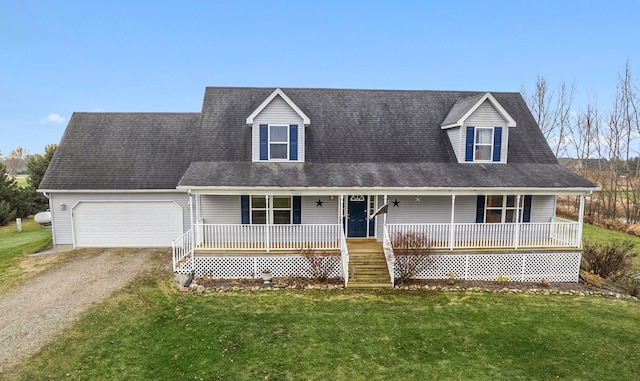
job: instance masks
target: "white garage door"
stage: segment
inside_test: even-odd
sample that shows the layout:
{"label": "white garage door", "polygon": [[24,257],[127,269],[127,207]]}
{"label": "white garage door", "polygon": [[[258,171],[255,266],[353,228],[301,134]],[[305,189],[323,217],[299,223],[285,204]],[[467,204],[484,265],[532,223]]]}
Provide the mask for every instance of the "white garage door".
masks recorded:
{"label": "white garage door", "polygon": [[72,209],[75,243],[77,247],[162,247],[171,246],[171,242],[182,234],[182,209],[175,203],[171,201],[129,202],[80,202]]}

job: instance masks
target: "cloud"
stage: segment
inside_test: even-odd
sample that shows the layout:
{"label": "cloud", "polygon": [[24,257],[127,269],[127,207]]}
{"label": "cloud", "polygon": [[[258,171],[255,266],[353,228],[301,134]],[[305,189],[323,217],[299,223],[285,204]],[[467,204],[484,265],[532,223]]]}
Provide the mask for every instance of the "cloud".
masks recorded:
{"label": "cloud", "polygon": [[102,112],[106,111],[104,109],[100,107],[97,107],[91,110],[93,112]]}
{"label": "cloud", "polygon": [[66,118],[61,117],[59,114],[55,113],[51,113],[45,118],[40,119],[40,123],[53,123],[60,124],[65,122]]}

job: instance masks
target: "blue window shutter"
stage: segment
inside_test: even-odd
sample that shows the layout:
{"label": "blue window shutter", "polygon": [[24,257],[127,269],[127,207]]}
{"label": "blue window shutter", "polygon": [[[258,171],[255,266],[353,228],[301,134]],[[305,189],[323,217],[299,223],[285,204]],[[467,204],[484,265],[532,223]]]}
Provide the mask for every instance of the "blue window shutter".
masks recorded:
{"label": "blue window shutter", "polygon": [[268,160],[268,125],[264,124],[260,124],[259,128],[259,132],[260,138],[259,136],[260,144],[260,160]]}
{"label": "blue window shutter", "polygon": [[290,125],[290,131],[289,136],[290,142],[289,149],[290,147],[289,159],[292,160],[298,160],[298,125],[292,125],[294,124]]}
{"label": "blue window shutter", "polygon": [[250,222],[250,218],[249,213],[250,215],[249,196],[247,195],[241,195],[241,211],[242,215],[241,220],[242,224],[249,224]]}
{"label": "blue window shutter", "polygon": [[293,224],[301,224],[301,196],[293,196]]}
{"label": "blue window shutter", "polygon": [[477,204],[476,219],[476,223],[483,223],[484,221],[485,198],[485,196],[483,195],[479,195],[477,198]]}
{"label": "blue window shutter", "polygon": [[501,158],[501,149],[502,131],[502,127],[495,127],[494,130],[493,154],[493,161],[495,162],[499,162]]}
{"label": "blue window shutter", "polygon": [[466,132],[466,144],[465,157],[465,161],[473,161],[474,155],[474,127],[467,127]]}
{"label": "blue window shutter", "polygon": [[532,196],[530,195],[525,195],[524,198],[523,213],[522,222],[526,223],[530,222],[531,214],[531,208]]}

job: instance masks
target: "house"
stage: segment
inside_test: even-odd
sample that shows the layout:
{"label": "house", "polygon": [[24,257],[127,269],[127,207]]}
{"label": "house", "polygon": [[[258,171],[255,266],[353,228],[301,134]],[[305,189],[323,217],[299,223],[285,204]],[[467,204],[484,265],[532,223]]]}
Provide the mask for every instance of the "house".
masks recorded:
{"label": "house", "polygon": [[[53,236],[55,247],[172,247],[174,271],[225,277],[257,277],[267,268],[276,276],[308,275],[310,262],[319,263],[328,276],[343,276],[346,285],[390,284],[397,272],[393,249],[395,237],[410,231],[425,237],[436,252],[433,266],[417,275],[426,278],[446,278],[451,272],[464,279],[496,279],[500,277],[525,281],[577,281],[581,252],[583,197],[598,187],[559,165],[520,94],[501,92],[248,88],[208,87],[200,113],[74,113],[39,189],[49,197],[53,223]],[[556,197],[569,194],[580,197],[580,222],[555,217]]]}

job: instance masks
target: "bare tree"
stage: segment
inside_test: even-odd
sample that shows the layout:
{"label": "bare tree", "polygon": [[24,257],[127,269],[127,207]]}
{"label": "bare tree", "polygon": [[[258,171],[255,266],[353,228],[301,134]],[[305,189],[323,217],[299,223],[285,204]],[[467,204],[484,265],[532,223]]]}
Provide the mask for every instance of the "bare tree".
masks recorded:
{"label": "bare tree", "polygon": [[632,169],[633,159],[638,153],[637,148],[640,126],[638,114],[639,99],[637,93],[637,87],[634,83],[628,61],[627,60],[624,73],[618,76],[618,81],[615,101],[609,119],[612,128],[618,131],[619,139],[616,155],[619,163],[616,184],[621,192],[620,199],[621,206],[624,212],[624,216],[628,222],[635,223],[638,219],[638,202],[640,198],[640,187],[637,180],[638,170],[636,165]]}
{"label": "bare tree", "polygon": [[25,167],[25,157],[27,153],[21,146],[10,152],[9,156],[6,158],[5,162],[8,172],[12,175],[16,175],[20,168]]}
{"label": "bare tree", "polygon": [[569,154],[568,150],[571,145],[570,140],[572,125],[571,110],[573,103],[575,92],[575,82],[569,86],[563,81],[561,83],[557,94],[552,90],[550,90],[545,77],[538,75],[536,81],[534,93],[529,97],[524,86],[521,91],[537,123],[550,146],[556,156]]}

